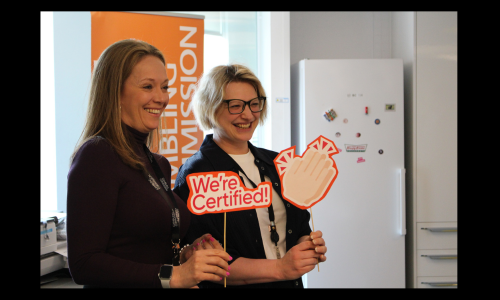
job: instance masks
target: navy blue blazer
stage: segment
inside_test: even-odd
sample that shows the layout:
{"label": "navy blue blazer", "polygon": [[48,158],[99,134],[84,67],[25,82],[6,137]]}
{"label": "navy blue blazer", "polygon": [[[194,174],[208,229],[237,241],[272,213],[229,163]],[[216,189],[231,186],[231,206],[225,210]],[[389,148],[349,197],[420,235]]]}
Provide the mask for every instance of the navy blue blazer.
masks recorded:
{"label": "navy blue blazer", "polygon": [[[257,215],[254,209],[226,213],[226,250],[233,258],[230,264],[240,257],[252,259],[266,259]],[[199,150],[180,167],[175,183],[174,192],[186,203],[190,192],[186,179],[187,175],[199,172],[232,171],[238,174],[239,167],[235,161],[213,141],[213,135],[209,134],[205,138]],[[285,205],[287,218],[286,227],[286,237],[280,237],[280,239],[286,238],[286,251],[296,245],[298,238],[311,233],[309,223],[310,213],[306,210],[302,210],[282,198],[281,183],[273,162],[278,153],[270,150],[255,147],[248,141],[249,148],[255,159],[254,163],[270,178],[273,188],[283,200]],[[217,214],[191,215],[191,224],[183,241],[190,243],[205,233],[210,233],[216,239],[222,243],[224,239],[223,233],[224,229],[224,213]],[[301,277],[295,280],[236,286],[228,286],[226,287],[261,288],[304,288]],[[223,285],[207,282],[201,282],[199,287],[223,287]]]}

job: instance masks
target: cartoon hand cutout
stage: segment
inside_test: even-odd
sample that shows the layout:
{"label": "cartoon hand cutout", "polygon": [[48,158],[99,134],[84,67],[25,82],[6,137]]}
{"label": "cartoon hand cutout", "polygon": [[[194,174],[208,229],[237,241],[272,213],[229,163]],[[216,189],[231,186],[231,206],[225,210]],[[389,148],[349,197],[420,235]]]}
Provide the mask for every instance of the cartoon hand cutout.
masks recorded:
{"label": "cartoon hand cutout", "polygon": [[330,189],[338,174],[337,166],[331,156],[339,152],[334,143],[322,136],[321,136],[309,144],[302,157],[295,155],[295,146],[284,150],[275,158],[274,162],[279,174],[282,185],[282,196],[296,206],[302,209],[306,209],[311,207],[324,198]]}

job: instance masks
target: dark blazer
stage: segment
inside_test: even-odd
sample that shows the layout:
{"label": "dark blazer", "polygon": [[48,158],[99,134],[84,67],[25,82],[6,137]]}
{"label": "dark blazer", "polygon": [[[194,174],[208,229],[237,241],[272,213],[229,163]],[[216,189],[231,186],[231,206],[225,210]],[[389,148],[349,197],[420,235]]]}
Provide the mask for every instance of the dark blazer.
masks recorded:
{"label": "dark blazer", "polygon": [[[234,258],[230,263],[241,257],[253,259],[266,259],[257,215],[254,209],[226,213],[226,251]],[[213,141],[213,135],[209,134],[205,138],[199,150],[180,167],[175,183],[174,192],[186,203],[190,192],[186,179],[187,175],[199,172],[232,171],[238,174],[239,167],[236,162]],[[286,229],[286,237],[280,237],[280,239],[286,238],[286,251],[296,245],[298,239],[305,235],[309,235],[311,231],[309,224],[310,216],[308,210],[302,210],[284,200],[281,194],[281,183],[273,162],[278,153],[273,151],[255,147],[249,142],[249,148],[255,158],[254,162],[259,169],[263,170],[266,176],[270,178],[273,188],[283,200],[285,205],[287,218]],[[224,213],[217,214],[191,215],[191,223],[185,239],[190,243],[203,234],[209,233],[222,243],[224,239],[223,233],[224,229]],[[242,287],[246,288],[255,287],[266,287],[273,288],[290,287],[303,288],[302,279],[299,278],[295,280],[227,287]],[[208,282],[202,282],[199,287],[222,287],[224,286]]]}

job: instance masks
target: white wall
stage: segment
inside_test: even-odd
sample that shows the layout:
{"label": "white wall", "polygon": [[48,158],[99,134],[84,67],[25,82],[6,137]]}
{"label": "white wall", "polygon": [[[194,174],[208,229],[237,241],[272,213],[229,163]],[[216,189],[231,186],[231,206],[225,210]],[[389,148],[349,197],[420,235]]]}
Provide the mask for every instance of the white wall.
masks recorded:
{"label": "white wall", "polygon": [[291,66],[304,58],[319,59],[384,58],[391,58],[391,12],[290,12],[290,60]]}
{"label": "white wall", "polygon": [[414,151],[414,145],[416,145],[416,135],[413,134],[416,120],[416,111],[415,94],[414,87],[416,83],[415,51],[416,30],[415,25],[415,12],[396,12],[392,14],[392,52],[394,57],[402,58],[404,63],[404,92],[405,110],[404,114],[405,122],[405,157],[406,179],[406,221],[407,233],[405,241],[406,261],[405,260],[406,276],[406,287],[412,287],[411,278],[414,271],[413,257],[414,253],[413,225],[414,219],[414,192],[416,183],[414,173],[414,163],[416,160],[416,151]]}
{"label": "white wall", "polygon": [[267,119],[263,125],[262,130],[264,138],[261,147],[279,152],[291,146],[290,101],[290,12],[258,12],[259,29],[259,55],[258,59],[259,67],[259,71],[258,76],[261,81],[266,92],[268,109]]}

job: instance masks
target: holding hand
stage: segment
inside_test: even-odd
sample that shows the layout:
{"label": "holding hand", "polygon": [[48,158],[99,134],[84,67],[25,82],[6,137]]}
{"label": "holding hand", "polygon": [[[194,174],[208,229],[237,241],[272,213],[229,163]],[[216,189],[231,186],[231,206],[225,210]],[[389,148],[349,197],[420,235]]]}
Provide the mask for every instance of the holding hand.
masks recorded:
{"label": "holding hand", "polygon": [[197,248],[197,250],[204,249],[213,249],[224,250],[223,248],[218,241],[213,238],[212,235],[207,233],[202,236],[194,241],[193,244],[187,247],[181,252],[180,257],[180,263],[182,264],[188,260],[194,252]]}
{"label": "holding hand", "polygon": [[314,231],[316,232],[311,232],[311,233],[308,237],[313,243],[315,245],[315,249],[314,247],[316,253],[320,254],[319,261],[319,262],[323,262],[327,260],[325,254],[327,250],[324,239],[322,237],[322,232],[320,231]]}
{"label": "holding hand", "polygon": [[292,247],[285,255],[282,259],[277,260],[278,268],[281,272],[282,276],[282,280],[293,280],[305,274],[314,269],[317,263],[326,261],[326,257],[325,254],[327,250],[321,231],[314,231],[310,235],[300,238],[296,246]]}
{"label": "holding hand", "polygon": [[310,233],[310,235],[301,237],[298,241],[297,244],[298,244],[305,241],[312,241],[315,246],[314,249],[317,253],[321,255],[319,258],[319,262],[323,262],[326,261],[326,256],[324,255],[328,249],[326,248],[324,239],[322,237],[322,232],[320,231],[315,231]]}
{"label": "holding hand", "polygon": [[298,244],[289,250],[282,259],[277,260],[278,268],[281,272],[282,276],[282,280],[292,280],[297,278],[314,269],[317,263],[326,261],[326,247],[321,231],[314,231],[308,236],[304,236],[298,240]]}
{"label": "holding hand", "polygon": [[229,266],[227,262],[233,259],[223,249],[219,243],[209,234],[206,234],[194,241],[194,245],[188,247],[182,251],[181,256],[182,265],[174,267],[170,284],[171,288],[184,288],[195,287],[200,281],[213,281],[217,282],[221,280],[225,277],[229,276]]}

